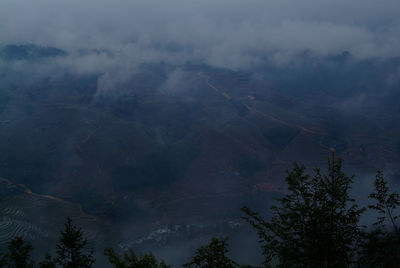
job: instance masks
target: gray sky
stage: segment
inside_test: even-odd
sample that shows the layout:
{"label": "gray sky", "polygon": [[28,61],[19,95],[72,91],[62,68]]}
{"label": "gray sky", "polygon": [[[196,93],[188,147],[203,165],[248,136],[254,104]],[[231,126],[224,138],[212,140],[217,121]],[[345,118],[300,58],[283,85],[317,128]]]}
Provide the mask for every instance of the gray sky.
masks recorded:
{"label": "gray sky", "polygon": [[[90,72],[100,72],[106,69],[122,68],[128,72],[135,69],[138,63],[163,61],[173,63],[181,63],[187,61],[203,62],[218,67],[225,67],[235,69],[249,68],[258,64],[267,58],[279,63],[288,62],[293,56],[306,50],[311,51],[318,56],[333,55],[347,50],[358,58],[386,58],[400,55],[400,0],[226,0],[34,0],[0,0],[0,44],[15,43],[31,43],[62,48],[71,53],[70,57],[64,60],[63,64],[83,73]],[[112,51],[112,56],[108,53],[98,53],[83,57],[76,54],[79,49],[92,49]]]}

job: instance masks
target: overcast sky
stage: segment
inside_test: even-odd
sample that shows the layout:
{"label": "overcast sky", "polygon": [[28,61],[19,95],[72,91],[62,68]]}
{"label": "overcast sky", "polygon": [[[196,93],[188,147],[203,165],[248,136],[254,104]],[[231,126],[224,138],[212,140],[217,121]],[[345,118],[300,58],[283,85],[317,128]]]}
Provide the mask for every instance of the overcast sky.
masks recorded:
{"label": "overcast sky", "polygon": [[279,63],[288,61],[292,56],[307,50],[318,56],[332,55],[348,51],[358,58],[386,58],[400,55],[400,0],[218,0],[47,0],[0,0],[0,43],[31,43],[62,48],[73,54],[80,49],[92,49],[112,51],[113,57],[106,53],[100,53],[84,59],[70,58],[71,62],[79,61],[79,70],[83,72],[106,66],[123,65],[134,67],[137,63],[160,61],[176,63],[191,61],[203,62],[217,67],[238,68],[247,68],[258,64],[267,58],[271,59]]}

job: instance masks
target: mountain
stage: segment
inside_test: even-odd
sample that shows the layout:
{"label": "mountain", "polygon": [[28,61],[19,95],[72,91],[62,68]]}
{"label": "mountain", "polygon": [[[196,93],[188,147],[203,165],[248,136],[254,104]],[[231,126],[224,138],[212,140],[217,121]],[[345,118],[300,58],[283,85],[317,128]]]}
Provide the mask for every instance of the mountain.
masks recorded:
{"label": "mountain", "polygon": [[[347,52],[332,58],[316,59],[306,54],[289,66],[266,65],[254,71],[235,71],[190,63],[174,66],[162,63],[141,65],[129,78],[117,83],[102,74],[78,74],[56,69],[57,74],[37,71],[37,61],[44,65],[53,64],[55,59],[68,58],[68,53],[56,48],[44,48],[32,45],[11,45],[3,47],[0,54],[6,64],[0,65],[0,176],[11,180],[4,185],[26,185],[16,197],[28,200],[34,197],[44,203],[79,204],[84,210],[80,212],[71,205],[60,206],[58,213],[65,215],[81,213],[79,217],[96,219],[96,225],[86,225],[89,231],[102,230],[104,241],[127,246],[140,246],[144,243],[172,243],[184,237],[196,241],[201,237],[231,231],[240,217],[239,208],[245,204],[260,208],[269,206],[271,200],[285,190],[284,181],[285,172],[295,160],[310,167],[324,166],[328,155],[333,150],[344,159],[346,170],[369,178],[356,180],[356,185],[372,184],[373,175],[378,168],[384,168],[395,182],[399,179],[400,144],[399,107],[400,81],[395,71],[400,68],[399,58],[382,61],[356,61]],[[13,211],[22,211],[32,205],[31,201],[20,201],[18,207],[12,207]],[[30,214],[25,221],[37,222],[42,212]],[[4,212],[11,202],[3,200],[0,204]],[[39,229],[49,233],[47,224]],[[24,68],[11,68],[18,64],[23,64]],[[2,212],[3,224],[8,216]],[[28,188],[37,195],[26,193]],[[36,229],[27,225],[27,231]],[[56,199],[43,197],[53,195]],[[363,185],[358,194],[362,194]]]}

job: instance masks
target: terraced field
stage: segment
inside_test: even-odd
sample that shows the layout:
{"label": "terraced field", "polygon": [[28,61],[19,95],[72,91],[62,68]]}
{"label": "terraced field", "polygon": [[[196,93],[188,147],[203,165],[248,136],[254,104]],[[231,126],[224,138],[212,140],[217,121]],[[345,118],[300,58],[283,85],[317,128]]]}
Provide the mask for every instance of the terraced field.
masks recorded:
{"label": "terraced field", "polygon": [[14,185],[9,181],[4,179],[0,179],[0,187],[1,191],[0,200],[0,247],[4,246],[8,241],[17,236],[21,236],[25,239],[33,242],[38,241],[54,242],[58,237],[66,217],[68,216],[72,218],[75,224],[82,227],[86,238],[90,240],[97,240],[101,237],[99,224],[96,218],[88,215],[83,212],[79,204],[72,203],[49,196],[45,196],[33,193],[28,189],[22,185]]}

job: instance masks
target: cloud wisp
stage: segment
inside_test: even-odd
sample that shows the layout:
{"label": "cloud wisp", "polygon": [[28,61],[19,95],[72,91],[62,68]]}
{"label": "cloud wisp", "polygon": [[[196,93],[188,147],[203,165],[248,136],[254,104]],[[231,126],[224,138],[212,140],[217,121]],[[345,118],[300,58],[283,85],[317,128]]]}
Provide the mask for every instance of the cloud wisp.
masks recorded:
{"label": "cloud wisp", "polygon": [[[346,52],[350,53],[354,59],[384,59],[400,56],[400,20],[398,16],[400,5],[399,0],[354,0],[350,2],[343,0],[332,1],[324,0],[282,0],[278,1],[268,0],[171,0],[167,1],[155,0],[68,0],[39,0],[35,1],[21,0],[1,0],[0,5],[0,46],[8,44],[33,44],[58,48],[67,52],[68,56],[48,59],[44,62],[35,62],[32,69],[31,62],[4,63],[0,64],[18,70],[34,70],[37,75],[67,72],[79,75],[99,75],[99,92],[106,92],[115,88],[117,84],[129,80],[142,64],[163,63],[174,65],[180,65],[188,62],[235,70],[250,70],[271,62],[280,65],[285,65],[292,62],[300,55],[306,52],[316,58],[333,56]],[[173,83],[182,74],[174,72]]]}
{"label": "cloud wisp", "polygon": [[307,51],[323,56],[340,53],[347,51],[358,58],[380,58],[400,56],[400,21],[398,17],[400,2],[392,0],[374,1],[370,0],[338,1],[305,0],[301,1],[285,0],[278,1],[264,0],[255,0],[241,1],[237,0],[197,1],[171,0],[167,1],[153,0],[147,1],[137,0],[125,1],[121,0],[51,1],[3,0],[0,4],[0,43],[30,43],[61,48],[71,53],[84,49],[101,51],[105,50],[113,52],[113,58],[99,52],[96,57],[86,58],[79,63],[81,70],[95,68],[100,65],[112,65],[116,62],[127,61],[133,63],[159,61],[175,62],[194,61],[203,62],[217,67],[238,68],[247,68],[260,63],[267,57],[279,62],[286,61],[294,55]]}

